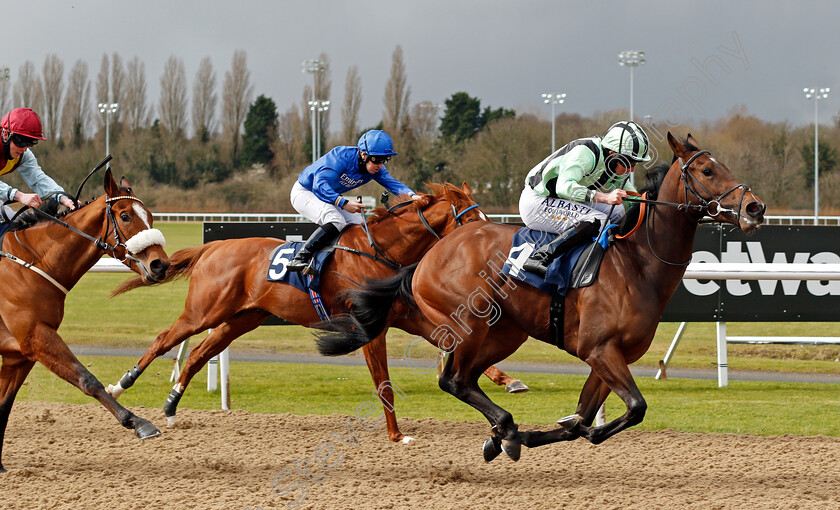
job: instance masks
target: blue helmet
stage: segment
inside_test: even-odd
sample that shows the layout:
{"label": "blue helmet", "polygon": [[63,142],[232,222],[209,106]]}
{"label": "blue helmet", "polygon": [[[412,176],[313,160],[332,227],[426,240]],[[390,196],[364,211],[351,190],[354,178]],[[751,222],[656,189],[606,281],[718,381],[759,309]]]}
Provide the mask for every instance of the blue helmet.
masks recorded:
{"label": "blue helmet", "polygon": [[398,154],[394,151],[391,137],[385,132],[381,130],[372,130],[363,134],[359,140],[358,144],[358,148],[366,154],[374,156],[394,156]]}

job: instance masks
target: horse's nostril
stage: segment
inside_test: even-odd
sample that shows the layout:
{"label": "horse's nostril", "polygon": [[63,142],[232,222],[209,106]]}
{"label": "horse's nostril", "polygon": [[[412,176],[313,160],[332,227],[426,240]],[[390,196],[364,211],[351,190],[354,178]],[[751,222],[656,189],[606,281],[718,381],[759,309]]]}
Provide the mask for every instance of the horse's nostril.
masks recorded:
{"label": "horse's nostril", "polygon": [[762,216],[766,209],[766,205],[764,203],[755,201],[757,202],[752,202],[747,205],[746,210],[750,217],[756,218],[757,217]]}
{"label": "horse's nostril", "polygon": [[167,266],[161,259],[154,259],[150,264],[150,268],[153,274],[160,274],[166,270]]}

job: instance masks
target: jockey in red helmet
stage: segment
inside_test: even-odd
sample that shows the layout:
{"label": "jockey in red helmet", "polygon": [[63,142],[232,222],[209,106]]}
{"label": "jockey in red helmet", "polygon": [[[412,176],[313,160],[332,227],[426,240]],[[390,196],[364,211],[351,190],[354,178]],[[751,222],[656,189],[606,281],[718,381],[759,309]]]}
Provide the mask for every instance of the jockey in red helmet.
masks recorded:
{"label": "jockey in red helmet", "polygon": [[43,172],[34,155],[29,149],[37,144],[39,140],[46,140],[42,132],[42,125],[39,117],[34,111],[28,108],[16,108],[5,115],[0,121],[0,139],[3,145],[0,154],[0,176],[13,172],[18,171],[22,178],[35,193],[25,193],[20,190],[0,181],[0,200],[14,200],[31,207],[38,207],[43,203],[40,197],[59,192],[59,201],[70,209],[74,209],[75,205],[73,201],[61,186]]}

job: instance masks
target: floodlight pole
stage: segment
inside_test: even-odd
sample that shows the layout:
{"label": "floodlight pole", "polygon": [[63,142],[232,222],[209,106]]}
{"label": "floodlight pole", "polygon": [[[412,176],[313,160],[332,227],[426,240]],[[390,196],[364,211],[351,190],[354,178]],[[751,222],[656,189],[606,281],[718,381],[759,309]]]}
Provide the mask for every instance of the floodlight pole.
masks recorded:
{"label": "floodlight pole", "polygon": [[312,100],[308,102],[313,115],[312,122],[312,158],[313,164],[318,158],[318,147],[319,141],[317,137],[318,135],[318,131],[317,122],[314,116],[318,114],[318,110],[316,106],[316,92],[317,78],[316,74],[325,70],[322,60],[317,59],[311,59],[302,61],[302,67],[301,72],[313,74],[313,79]]}
{"label": "floodlight pole", "polygon": [[806,99],[814,99],[815,113],[814,127],[815,131],[814,158],[814,224],[819,225],[819,156],[818,149],[819,145],[818,140],[818,103],[820,99],[826,99],[831,88],[804,88],[803,91],[805,94]]}
{"label": "floodlight pole", "polygon": [[645,64],[646,60],[644,51],[634,50],[627,50],[618,52],[618,64],[621,66],[625,66],[630,68],[630,120],[633,121],[634,117],[633,101],[634,97],[634,68]]}
{"label": "floodlight pole", "polygon": [[[105,137],[106,145],[106,156],[110,155],[109,140],[110,136],[109,131],[109,121],[111,114],[115,113],[119,107],[119,103],[98,103],[99,112],[105,115],[106,133]],[[108,163],[106,168],[110,168],[110,163]]]}
{"label": "floodlight pole", "polygon": [[555,129],[556,118],[555,111],[555,104],[563,104],[567,93],[559,93],[555,94],[547,93],[543,93],[542,96],[544,104],[551,104],[551,119],[552,123],[551,146],[551,153],[555,153],[555,140],[556,142]]}

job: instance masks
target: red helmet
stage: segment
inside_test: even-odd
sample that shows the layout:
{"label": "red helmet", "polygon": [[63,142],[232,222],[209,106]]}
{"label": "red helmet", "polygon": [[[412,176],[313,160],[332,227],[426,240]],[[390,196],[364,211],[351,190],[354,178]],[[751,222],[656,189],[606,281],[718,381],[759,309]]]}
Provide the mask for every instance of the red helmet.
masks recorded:
{"label": "red helmet", "polygon": [[16,134],[35,139],[42,140],[46,140],[42,132],[42,124],[40,118],[32,109],[26,108],[16,108],[7,113],[0,121],[0,127],[4,132],[4,138],[12,134]]}

